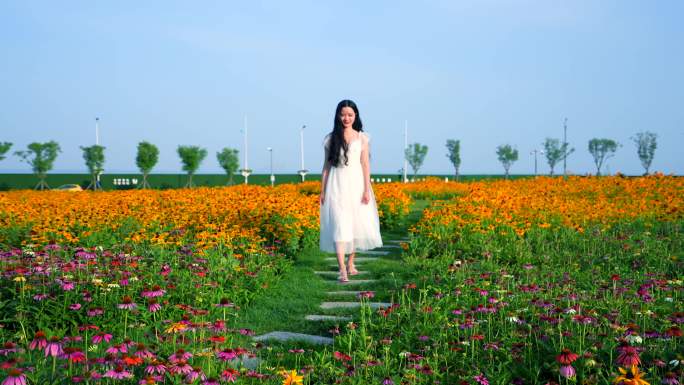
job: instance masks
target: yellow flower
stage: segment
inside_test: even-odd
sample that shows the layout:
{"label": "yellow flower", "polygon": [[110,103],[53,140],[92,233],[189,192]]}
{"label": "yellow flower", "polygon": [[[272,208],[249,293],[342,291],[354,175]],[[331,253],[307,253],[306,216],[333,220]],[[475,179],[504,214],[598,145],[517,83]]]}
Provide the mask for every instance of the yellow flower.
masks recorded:
{"label": "yellow flower", "polygon": [[188,327],[185,323],[177,322],[172,324],[164,331],[168,334],[175,333],[185,330]]}
{"label": "yellow flower", "polygon": [[279,373],[285,377],[283,381],[282,385],[301,385],[303,380],[303,376],[299,376],[295,370],[291,370],[290,372],[286,371],[282,371]]}
{"label": "yellow flower", "polygon": [[618,368],[621,374],[613,380],[616,383],[626,385],[651,385],[641,377],[645,374],[639,371],[636,365],[632,365],[630,370],[628,371],[622,368]]}
{"label": "yellow flower", "polygon": [[13,281],[18,282],[25,282],[26,280],[27,279],[23,276],[16,276],[13,280]]}

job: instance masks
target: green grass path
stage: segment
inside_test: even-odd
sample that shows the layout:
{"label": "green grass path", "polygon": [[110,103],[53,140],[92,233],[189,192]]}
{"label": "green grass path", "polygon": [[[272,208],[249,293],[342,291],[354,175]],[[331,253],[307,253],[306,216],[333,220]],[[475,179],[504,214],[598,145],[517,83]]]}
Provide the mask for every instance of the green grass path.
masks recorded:
{"label": "green grass path", "polygon": [[309,314],[350,316],[355,319],[360,309],[335,309],[325,310],[318,308],[323,301],[358,301],[357,297],[348,295],[333,296],[325,293],[331,291],[369,290],[376,292],[372,302],[392,302],[393,294],[399,292],[401,286],[414,275],[401,260],[401,248],[386,247],[393,244],[386,241],[402,239],[408,237],[408,228],[419,220],[423,209],[428,205],[427,201],[419,200],[413,202],[408,220],[406,225],[393,231],[383,231],[382,235],[385,247],[378,250],[389,251],[388,255],[381,256],[357,254],[357,257],[373,257],[370,262],[356,262],[359,271],[369,271],[367,275],[350,276],[350,279],[373,279],[377,281],[364,285],[340,285],[336,283],[336,275],[320,276],[313,271],[326,271],[337,272],[336,262],[324,260],[335,255],[321,252],[317,248],[306,250],[297,256],[293,266],[283,277],[246,308],[240,310],[236,322],[236,328],[250,328],[258,335],[274,331],[285,331],[331,337],[329,330],[341,321],[309,321],[304,318]]}

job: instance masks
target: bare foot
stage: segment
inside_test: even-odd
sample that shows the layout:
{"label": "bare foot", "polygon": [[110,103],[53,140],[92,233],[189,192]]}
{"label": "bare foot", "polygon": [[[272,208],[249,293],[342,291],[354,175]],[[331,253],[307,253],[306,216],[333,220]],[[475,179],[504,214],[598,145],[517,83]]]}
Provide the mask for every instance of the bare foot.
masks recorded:
{"label": "bare foot", "polygon": [[350,265],[352,266],[349,266],[348,271],[350,275],[357,275],[359,273],[356,269],[354,265]]}

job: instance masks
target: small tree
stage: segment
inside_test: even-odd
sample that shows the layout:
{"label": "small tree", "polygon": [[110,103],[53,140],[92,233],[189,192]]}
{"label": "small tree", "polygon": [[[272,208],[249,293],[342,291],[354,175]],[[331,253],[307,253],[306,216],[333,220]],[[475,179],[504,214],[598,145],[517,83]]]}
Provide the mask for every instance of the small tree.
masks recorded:
{"label": "small tree", "polygon": [[45,181],[47,172],[51,170],[54,162],[61,149],[58,143],[54,141],[43,143],[34,142],[28,145],[28,151],[16,151],[15,155],[19,156],[22,160],[30,165],[34,173],[39,178],[39,182],[35,188],[41,190],[50,188]]}
{"label": "small tree", "polygon": [[238,149],[224,148],[219,152],[217,152],[217,159],[220,166],[224,169],[227,174],[229,179],[227,183],[233,185],[233,177],[234,173],[238,171],[239,165],[239,160],[238,156],[239,152]]}
{"label": "small tree", "polygon": [[8,152],[12,145],[12,143],[8,142],[4,142],[0,143],[0,160],[4,160],[5,158],[5,154]]}
{"label": "small tree", "polygon": [[505,178],[508,179],[509,175],[509,170],[511,166],[514,162],[518,160],[518,150],[514,148],[508,144],[504,144],[506,145],[501,145],[497,147],[497,152],[498,159],[502,164],[505,170]]}
{"label": "small tree", "polygon": [[543,144],[544,146],[544,153],[546,157],[548,163],[550,167],[550,175],[553,176],[554,172],[555,165],[560,161],[565,159],[576,149],[572,148],[568,149],[568,143],[564,143],[561,145],[559,139],[547,138]]}
{"label": "small tree", "polygon": [[102,189],[99,182],[99,176],[102,172],[105,159],[104,152],[105,147],[98,145],[91,145],[93,146],[80,147],[83,151],[83,157],[90,174],[91,174],[91,182],[87,188],[91,188],[94,190]]}
{"label": "small tree", "polygon": [[183,164],[182,169],[188,173],[188,181],[185,187],[193,187],[192,178],[194,174],[203,160],[207,154],[207,150],[196,146],[178,146],[177,152],[180,157]]}
{"label": "small tree", "polygon": [[639,158],[641,162],[642,166],[646,170],[644,175],[648,175],[650,167],[653,160],[655,151],[657,146],[657,134],[647,131],[637,133],[635,137],[631,137],[634,143],[636,144]]}
{"label": "small tree", "polygon": [[405,151],[405,156],[407,161],[413,169],[413,173],[414,179],[417,174],[418,169],[422,166],[423,162],[428,151],[428,147],[426,145],[422,145],[418,143],[412,143]]}
{"label": "small tree", "polygon": [[143,175],[140,189],[151,188],[147,180],[147,177],[158,161],[159,151],[157,146],[145,141],[143,141],[138,144],[137,149],[136,164]]}
{"label": "small tree", "polygon": [[453,165],[455,169],[455,179],[458,180],[459,176],[459,170],[461,162],[460,153],[460,140],[454,140],[450,139],[446,141],[446,145],[448,152],[447,156]]}
{"label": "small tree", "polygon": [[620,144],[610,139],[602,138],[594,138],[589,141],[588,145],[588,149],[594,159],[595,164],[597,168],[597,175],[601,175],[600,171],[604,161],[613,156]]}

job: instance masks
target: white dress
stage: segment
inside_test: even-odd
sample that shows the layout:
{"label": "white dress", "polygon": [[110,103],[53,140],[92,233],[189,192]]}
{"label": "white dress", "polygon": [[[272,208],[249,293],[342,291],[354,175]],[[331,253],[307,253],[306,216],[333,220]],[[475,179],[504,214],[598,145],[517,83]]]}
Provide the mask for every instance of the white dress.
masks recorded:
{"label": "white dress", "polygon": [[[348,164],[344,165],[343,148],[340,156],[341,164],[337,166],[331,166],[328,175],[325,191],[324,203],[320,207],[320,249],[325,252],[336,253],[336,243],[343,245],[344,254],[371,249],[382,246],[378,214],[375,197],[371,186],[369,203],[365,204],[361,202],[364,190],[364,180],[361,162],[362,145],[369,143],[369,136],[361,131],[358,138],[348,144]],[[324,146],[327,149],[331,135],[325,137]]]}

